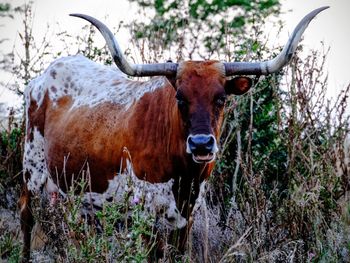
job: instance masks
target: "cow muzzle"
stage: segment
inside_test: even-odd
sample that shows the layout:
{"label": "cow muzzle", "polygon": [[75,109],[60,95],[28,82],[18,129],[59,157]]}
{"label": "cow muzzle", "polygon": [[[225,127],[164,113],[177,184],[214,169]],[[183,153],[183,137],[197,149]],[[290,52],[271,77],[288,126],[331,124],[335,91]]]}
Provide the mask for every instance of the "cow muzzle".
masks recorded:
{"label": "cow muzzle", "polygon": [[192,134],[188,136],[186,146],[186,152],[193,155],[192,156],[194,162],[198,163],[211,162],[215,160],[216,154],[218,151],[217,143],[215,138],[213,135],[209,134],[200,134],[192,135]]}

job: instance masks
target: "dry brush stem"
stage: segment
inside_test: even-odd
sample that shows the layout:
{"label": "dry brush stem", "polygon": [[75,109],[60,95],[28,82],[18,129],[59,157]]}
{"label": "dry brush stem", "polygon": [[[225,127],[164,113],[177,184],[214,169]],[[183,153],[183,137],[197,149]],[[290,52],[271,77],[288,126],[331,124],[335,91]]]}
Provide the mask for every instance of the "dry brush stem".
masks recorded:
{"label": "dry brush stem", "polygon": [[252,226],[251,226],[249,227],[248,227],[242,236],[237,240],[235,244],[230,247],[224,255],[219,262],[220,263],[226,262],[232,260],[238,255],[246,255],[238,250],[238,249],[244,245],[244,242],[250,234],[252,230]]}

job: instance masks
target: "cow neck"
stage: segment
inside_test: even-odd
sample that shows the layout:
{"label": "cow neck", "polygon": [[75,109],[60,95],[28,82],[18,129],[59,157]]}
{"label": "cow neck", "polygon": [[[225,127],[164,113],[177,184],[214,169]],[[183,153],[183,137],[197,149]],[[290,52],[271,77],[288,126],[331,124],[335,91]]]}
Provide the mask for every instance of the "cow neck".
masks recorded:
{"label": "cow neck", "polygon": [[163,150],[164,160],[170,167],[169,169],[171,178],[175,180],[173,187],[173,191],[178,207],[185,218],[188,218],[191,212],[199,193],[199,189],[200,183],[207,179],[213,169],[214,163],[209,163],[199,164],[194,162],[191,155],[186,152],[185,144],[187,135],[185,129],[175,96],[176,93],[174,88],[170,85],[156,95],[158,103],[159,104],[154,107],[158,109],[158,121],[163,124],[165,130],[161,133],[159,128],[154,135],[156,139],[160,140],[160,145],[166,145]]}
{"label": "cow neck", "polygon": [[[185,142],[187,136],[180,112],[178,109],[177,102],[175,98],[175,90],[172,86],[168,94],[171,94],[167,98],[169,107],[167,114],[164,115],[164,122],[169,124],[166,134],[169,134],[166,141],[162,142],[168,146],[166,154],[170,157],[170,162],[173,166],[174,173],[171,177],[175,179],[174,190],[174,194],[183,215],[187,218],[191,212],[199,193],[199,187],[201,182],[208,178],[214,166],[214,163],[204,163],[202,164],[196,163],[192,160],[192,156],[185,151]],[[183,210],[187,207],[187,211]]]}

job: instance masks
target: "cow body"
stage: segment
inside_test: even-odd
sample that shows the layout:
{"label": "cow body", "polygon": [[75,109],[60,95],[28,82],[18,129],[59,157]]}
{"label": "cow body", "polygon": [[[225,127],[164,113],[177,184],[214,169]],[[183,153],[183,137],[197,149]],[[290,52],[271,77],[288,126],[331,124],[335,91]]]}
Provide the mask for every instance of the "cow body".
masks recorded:
{"label": "cow body", "polygon": [[[135,163],[142,157],[151,158],[164,158],[155,152],[154,138],[164,139],[164,134],[160,135],[161,131],[157,129],[157,119],[150,115],[166,114],[169,108],[165,104],[162,113],[158,103],[151,108],[149,99],[141,97],[146,93],[160,93],[159,97],[165,94],[167,89],[173,92],[170,86],[166,87],[166,80],[163,76],[141,84],[128,79],[116,68],[102,66],[79,55],[58,60],[51,65],[44,74],[31,82],[26,90],[27,112],[27,139],[25,152],[24,165],[26,170],[32,170],[32,174],[28,184],[30,190],[38,190],[49,173],[56,181],[57,175],[65,172],[69,183],[73,173],[76,177],[88,163],[91,174],[99,174],[92,178],[91,188],[95,192],[104,192],[108,186],[108,181],[114,177],[119,168],[123,147],[127,146]],[[162,167],[148,167],[141,172],[136,164],[135,171],[138,176],[152,178],[151,182],[163,182],[167,181],[172,177],[161,175]],[[32,154],[26,154],[31,149],[35,151],[44,151],[42,158],[45,172],[40,170],[41,167],[31,167],[27,158],[32,161]],[[57,183],[64,191],[66,188],[65,182],[61,181]],[[158,173],[154,172],[153,168],[157,168]],[[157,173],[157,177],[151,177]]]}
{"label": "cow body", "polygon": [[120,163],[123,147],[127,147],[132,158],[135,173],[139,178],[155,183],[167,182],[172,178],[177,179],[180,175],[187,178],[194,177],[192,173],[196,171],[200,173],[199,181],[207,178],[214,164],[196,164],[186,152],[184,125],[176,105],[175,90],[165,77],[157,77],[145,82],[131,81],[116,68],[108,67],[97,64],[80,55],[61,59],[51,64],[44,74],[31,82],[25,92],[27,107],[27,135],[25,147],[24,170],[31,174],[26,178],[29,190],[36,191],[40,189],[50,174],[56,186],[65,191],[72,181],[73,176],[77,177],[88,165],[91,175],[91,191],[103,193],[108,187],[108,180],[112,179],[121,168]]}
{"label": "cow body", "polygon": [[[90,191],[98,193],[107,192],[111,182],[118,172],[124,169],[126,164],[122,160],[124,146],[130,153],[133,164],[133,171],[138,178],[153,183],[164,183],[174,179],[173,191],[175,199],[183,216],[188,219],[198,193],[200,183],[209,176],[214,164],[205,162],[201,163],[194,162],[192,155],[186,152],[186,138],[188,132],[176,98],[176,90],[166,77],[156,77],[144,82],[130,80],[116,68],[97,64],[80,55],[58,59],[52,63],[42,75],[31,81],[25,91],[27,124],[24,158],[24,178],[26,185],[20,201],[24,235],[30,238],[31,218],[29,206],[31,194],[44,189],[49,193],[66,192],[72,184],[81,178],[84,171],[89,170]],[[212,114],[207,110],[202,109],[203,102],[213,97],[214,89],[204,89],[205,83],[218,85],[220,92],[224,92],[222,85],[225,81],[220,62],[204,62],[188,63],[180,80],[183,85],[190,81],[195,84],[185,91],[187,97],[196,96],[194,100],[199,100],[193,114]],[[199,123],[197,127],[218,137],[222,118],[222,112],[217,116],[204,116],[213,120],[203,124]],[[211,124],[215,125],[213,130]]]}

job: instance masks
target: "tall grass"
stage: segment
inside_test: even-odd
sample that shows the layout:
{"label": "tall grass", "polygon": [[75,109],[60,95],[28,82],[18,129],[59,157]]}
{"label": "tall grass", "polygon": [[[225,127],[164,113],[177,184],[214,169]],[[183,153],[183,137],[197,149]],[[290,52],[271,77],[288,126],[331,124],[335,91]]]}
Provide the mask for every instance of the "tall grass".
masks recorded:
{"label": "tall grass", "polygon": [[10,110],[9,115],[6,121],[6,125],[0,131],[0,260],[5,259],[9,262],[19,262],[21,246],[19,239],[19,225],[12,225],[11,222],[18,220],[18,215],[16,213],[17,201],[19,197],[20,185],[22,180],[22,176],[21,172],[22,168],[22,161],[24,132],[22,122],[17,120],[16,119],[15,111]]}

